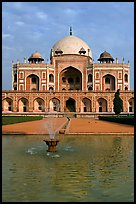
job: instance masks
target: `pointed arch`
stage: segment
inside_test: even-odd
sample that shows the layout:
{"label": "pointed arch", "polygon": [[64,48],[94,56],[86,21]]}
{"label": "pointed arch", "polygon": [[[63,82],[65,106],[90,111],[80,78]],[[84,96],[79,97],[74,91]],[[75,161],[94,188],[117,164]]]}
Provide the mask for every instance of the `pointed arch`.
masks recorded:
{"label": "pointed arch", "polygon": [[49,74],[49,82],[53,83],[54,81],[54,75],[53,74]]}
{"label": "pointed arch", "polygon": [[101,97],[97,99],[96,104],[96,112],[107,112],[107,100]]}
{"label": "pointed arch", "polygon": [[107,74],[103,76],[102,79],[102,90],[107,90],[107,91],[111,90],[115,90],[115,77],[114,76],[110,74]]}
{"label": "pointed arch", "polygon": [[76,103],[74,99],[70,97],[66,100],[66,112],[75,112],[76,110]]}
{"label": "pointed arch", "polygon": [[23,97],[19,99],[18,102],[18,111],[21,112],[28,112],[29,110],[29,101],[25,98]]}
{"label": "pointed arch", "polygon": [[2,104],[2,111],[6,112],[7,111],[13,111],[13,100],[11,98],[7,97],[8,98],[3,99]]}
{"label": "pointed arch", "polygon": [[129,99],[128,102],[128,112],[134,112],[134,97],[133,97]]}
{"label": "pointed arch", "polygon": [[39,90],[39,77],[35,74],[31,74],[27,76],[26,79],[26,90],[29,91],[35,91]]}
{"label": "pointed arch", "polygon": [[49,111],[51,112],[55,111],[60,112],[60,100],[58,98],[54,97],[55,98],[50,99],[49,104]]}
{"label": "pointed arch", "polygon": [[85,98],[82,99],[81,104],[81,112],[92,112],[92,105],[91,100],[85,97]]}
{"label": "pointed arch", "polygon": [[39,97],[37,98],[33,101],[33,111],[38,112],[44,112],[45,110],[45,103],[43,99]]}
{"label": "pointed arch", "polygon": [[59,77],[59,87],[60,85],[59,89],[61,90],[65,88],[65,90],[82,90],[82,75],[81,70],[80,72],[77,68],[70,66],[68,67],[67,67],[60,72]]}

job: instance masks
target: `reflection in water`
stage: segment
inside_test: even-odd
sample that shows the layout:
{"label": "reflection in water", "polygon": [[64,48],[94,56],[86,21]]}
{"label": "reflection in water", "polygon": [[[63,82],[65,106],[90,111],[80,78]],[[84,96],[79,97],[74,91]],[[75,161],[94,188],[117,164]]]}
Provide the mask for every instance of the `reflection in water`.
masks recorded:
{"label": "reflection in water", "polygon": [[134,193],[134,186],[133,188],[134,180],[134,162],[133,137],[129,136],[116,137],[102,136],[61,136],[59,145],[58,146],[58,151],[54,153],[47,152],[47,147],[43,141],[44,137],[40,135],[38,136],[5,136],[4,134],[2,141],[2,184],[3,182],[2,191],[2,197],[3,201],[40,201],[53,202],[51,201],[60,202],[81,202],[85,201],[90,202],[122,202],[133,201]]}

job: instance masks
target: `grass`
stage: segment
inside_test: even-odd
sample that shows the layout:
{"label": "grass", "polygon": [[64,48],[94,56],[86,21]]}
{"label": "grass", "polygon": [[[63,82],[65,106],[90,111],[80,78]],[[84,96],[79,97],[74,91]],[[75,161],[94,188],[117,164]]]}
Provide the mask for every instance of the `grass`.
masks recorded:
{"label": "grass", "polygon": [[106,121],[119,123],[123,124],[134,125],[134,115],[129,115],[125,116],[119,115],[118,116],[114,115],[115,116],[99,116],[99,120],[105,120]]}
{"label": "grass", "polygon": [[5,125],[18,123],[32,121],[44,119],[43,118],[42,116],[2,116],[2,125]]}

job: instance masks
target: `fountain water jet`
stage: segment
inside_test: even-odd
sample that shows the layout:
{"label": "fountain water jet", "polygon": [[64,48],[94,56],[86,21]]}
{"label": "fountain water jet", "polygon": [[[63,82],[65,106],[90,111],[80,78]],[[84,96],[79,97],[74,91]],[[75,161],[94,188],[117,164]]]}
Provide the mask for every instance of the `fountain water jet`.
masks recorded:
{"label": "fountain water jet", "polygon": [[55,139],[55,128],[53,128],[53,121],[51,117],[50,116],[50,120],[48,117],[48,120],[45,125],[46,125],[47,131],[48,129],[49,136],[50,138],[46,140],[42,140],[47,144],[48,147],[48,150],[46,151],[51,152],[56,152],[57,150],[57,145],[59,142],[59,140]]}

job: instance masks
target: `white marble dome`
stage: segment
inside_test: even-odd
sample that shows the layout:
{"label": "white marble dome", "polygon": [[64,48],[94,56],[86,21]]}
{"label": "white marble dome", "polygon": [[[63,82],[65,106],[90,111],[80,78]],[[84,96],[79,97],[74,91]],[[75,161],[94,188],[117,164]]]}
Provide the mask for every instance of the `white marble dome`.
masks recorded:
{"label": "white marble dome", "polygon": [[66,37],[65,37],[60,40],[54,44],[54,45],[51,50],[52,54],[53,57],[55,54],[55,52],[56,50],[60,50],[64,53],[61,54],[78,54],[80,55],[79,51],[81,50],[82,52],[82,50],[86,51],[84,55],[87,56],[88,56],[88,48],[89,50],[89,55],[92,59],[92,53],[90,48],[87,44],[86,42],[85,42],[81,39],[75,36],[71,35]]}

